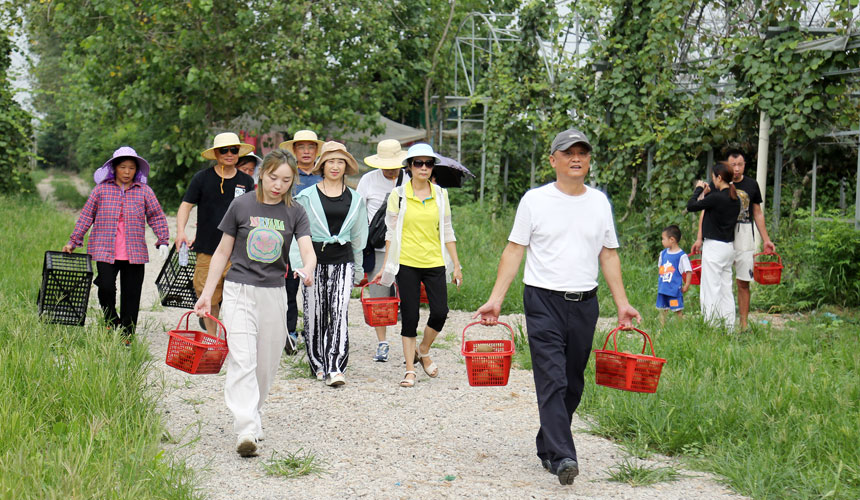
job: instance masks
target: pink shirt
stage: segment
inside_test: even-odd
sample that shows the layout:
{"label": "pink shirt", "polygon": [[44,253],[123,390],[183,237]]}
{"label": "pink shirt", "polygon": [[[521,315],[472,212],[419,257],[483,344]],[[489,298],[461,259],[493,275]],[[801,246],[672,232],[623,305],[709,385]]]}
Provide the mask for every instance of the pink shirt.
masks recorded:
{"label": "pink shirt", "polygon": [[115,260],[120,260],[125,261],[129,260],[126,243],[125,221],[121,212],[117,222],[117,231],[115,241]]}

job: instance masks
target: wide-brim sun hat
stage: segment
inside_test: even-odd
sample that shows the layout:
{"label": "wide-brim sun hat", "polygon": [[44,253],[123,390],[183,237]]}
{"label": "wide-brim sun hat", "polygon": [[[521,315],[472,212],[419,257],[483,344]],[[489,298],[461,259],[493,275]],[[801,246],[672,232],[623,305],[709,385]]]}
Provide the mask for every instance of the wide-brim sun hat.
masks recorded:
{"label": "wide-brim sun hat", "polygon": [[426,143],[417,143],[410,146],[402,163],[403,167],[408,165],[410,159],[423,156],[435,158],[437,162],[442,158],[435,153],[430,145]]}
{"label": "wide-brim sun hat", "polygon": [[150,171],[150,166],[148,162],[137,154],[135,150],[128,146],[123,146],[115,150],[111,158],[95,171],[93,177],[96,184],[115,179],[115,172],[114,165],[121,159],[134,159],[137,165],[137,170],[133,181],[146,184]]}
{"label": "wide-brim sun hat", "polygon": [[203,151],[201,154],[202,157],[209,160],[216,160],[215,150],[223,147],[236,146],[240,148],[239,152],[237,156],[241,157],[253,152],[256,149],[252,145],[241,142],[238,136],[234,133],[230,132],[222,133],[215,136],[212,147]]}
{"label": "wide-brim sun hat", "polygon": [[386,169],[396,169],[401,168],[407,155],[407,151],[403,150],[400,142],[394,139],[386,139],[378,143],[377,148],[377,154],[364,158],[364,163],[373,168]]}
{"label": "wide-brim sun hat", "polygon": [[329,141],[322,144],[321,153],[312,172],[314,174],[321,174],[324,162],[330,159],[340,158],[345,160],[347,166],[345,175],[358,175],[358,164],[356,160],[347,150],[343,144],[333,141]]}
{"label": "wide-brim sun hat", "polygon": [[317,134],[310,130],[300,130],[296,132],[291,140],[286,141],[279,143],[279,148],[290,152],[298,158],[293,148],[296,142],[313,142],[317,144],[317,159],[321,154],[321,150],[324,144],[323,140],[319,140]]}

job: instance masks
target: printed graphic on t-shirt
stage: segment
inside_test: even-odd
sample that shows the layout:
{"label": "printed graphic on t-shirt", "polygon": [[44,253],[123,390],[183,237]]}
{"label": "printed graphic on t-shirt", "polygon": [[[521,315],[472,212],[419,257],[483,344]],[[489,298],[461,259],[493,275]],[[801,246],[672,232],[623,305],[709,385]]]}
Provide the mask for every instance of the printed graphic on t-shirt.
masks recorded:
{"label": "printed graphic on t-shirt", "polygon": [[244,194],[246,191],[245,187],[240,185],[237,185],[234,189],[234,198],[238,197]]}
{"label": "printed graphic on t-shirt", "polygon": [[673,275],[676,270],[670,261],[667,260],[663,265],[659,266],[659,272],[660,278],[662,282],[667,283],[671,282]]}
{"label": "printed graphic on t-shirt", "polygon": [[246,246],[247,255],[250,260],[266,263],[273,263],[281,257],[282,249],[284,242],[284,238],[280,231],[284,231],[284,221],[265,217],[256,217],[252,216],[250,219],[250,224],[253,228],[248,234]]}
{"label": "printed graphic on t-shirt", "polygon": [[743,222],[745,223],[750,221],[750,198],[748,194],[744,191],[738,188],[736,191],[741,206],[737,220],[739,222]]}

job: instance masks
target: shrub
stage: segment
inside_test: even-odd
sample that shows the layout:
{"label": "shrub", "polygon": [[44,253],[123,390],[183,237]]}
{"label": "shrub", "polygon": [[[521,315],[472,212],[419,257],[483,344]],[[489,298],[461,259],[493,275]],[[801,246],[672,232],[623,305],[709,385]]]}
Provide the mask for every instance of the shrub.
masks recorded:
{"label": "shrub", "polygon": [[784,266],[781,285],[777,286],[759,287],[753,297],[759,308],[779,310],[804,310],[827,304],[846,306],[860,304],[860,231],[855,230],[852,223],[841,220],[833,213],[829,213],[831,220],[817,220],[812,228],[808,211],[799,211],[795,221],[781,231],[778,250],[782,258]]}

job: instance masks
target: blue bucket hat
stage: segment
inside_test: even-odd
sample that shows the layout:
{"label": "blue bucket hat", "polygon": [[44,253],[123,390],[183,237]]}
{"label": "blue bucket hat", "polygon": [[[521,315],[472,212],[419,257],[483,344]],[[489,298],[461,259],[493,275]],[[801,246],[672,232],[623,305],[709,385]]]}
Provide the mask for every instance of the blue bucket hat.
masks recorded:
{"label": "blue bucket hat", "polygon": [[417,157],[424,156],[435,158],[437,162],[441,160],[441,157],[435,153],[430,145],[426,143],[416,143],[409,147],[407,154],[403,162],[403,166],[408,166],[410,159]]}

